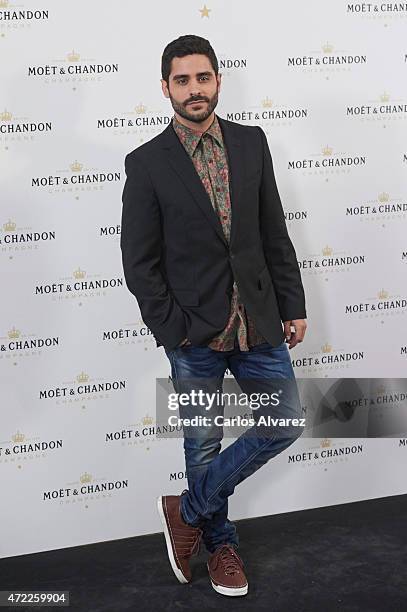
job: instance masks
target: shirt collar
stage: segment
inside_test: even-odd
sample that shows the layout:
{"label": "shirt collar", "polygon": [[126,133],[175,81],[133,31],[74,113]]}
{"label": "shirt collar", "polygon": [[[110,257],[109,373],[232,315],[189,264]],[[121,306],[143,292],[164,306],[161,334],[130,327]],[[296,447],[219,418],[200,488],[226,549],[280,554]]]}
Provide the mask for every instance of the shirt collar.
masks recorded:
{"label": "shirt collar", "polygon": [[[195,150],[201,139],[202,133],[196,131],[179,122],[174,114],[172,121],[173,127],[187,151],[191,156],[194,154]],[[216,114],[215,113],[213,122],[207,130],[202,134],[210,134],[219,146],[223,148],[223,138],[219,122]]]}

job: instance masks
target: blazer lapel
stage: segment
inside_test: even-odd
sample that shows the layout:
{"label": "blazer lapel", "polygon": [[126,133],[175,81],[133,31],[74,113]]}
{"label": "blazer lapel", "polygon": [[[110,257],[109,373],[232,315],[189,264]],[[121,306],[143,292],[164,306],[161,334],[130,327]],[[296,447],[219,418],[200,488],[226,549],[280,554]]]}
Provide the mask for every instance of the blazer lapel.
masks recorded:
{"label": "blazer lapel", "polygon": [[[225,245],[229,246],[224,235],[220,220],[202,183],[192,161],[182,145],[171,124],[162,133],[164,140],[164,147],[168,152],[168,159],[170,164],[192,196],[219,237]],[[239,213],[241,202],[241,189],[245,174],[245,166],[243,156],[244,151],[240,140],[234,133],[230,123],[217,116],[221,129],[227,153],[229,172],[229,184],[232,212],[232,217],[230,241],[230,246],[236,238],[238,230]]]}
{"label": "blazer lapel", "polygon": [[182,144],[179,140],[171,124],[163,131],[164,141],[163,147],[168,151],[168,160],[173,169],[180,178],[196,203],[200,208],[211,225],[219,237],[227,247],[227,242],[223,232],[222,226],[218,216],[213,207],[210,198],[203,185],[192,161]]}
{"label": "blazer lapel", "polygon": [[232,245],[237,233],[241,200],[240,196],[242,183],[245,175],[245,167],[243,157],[244,152],[239,138],[232,132],[231,124],[218,116],[218,120],[221,128],[227,152],[229,172],[229,187],[232,211],[232,216],[230,240],[230,245]]}

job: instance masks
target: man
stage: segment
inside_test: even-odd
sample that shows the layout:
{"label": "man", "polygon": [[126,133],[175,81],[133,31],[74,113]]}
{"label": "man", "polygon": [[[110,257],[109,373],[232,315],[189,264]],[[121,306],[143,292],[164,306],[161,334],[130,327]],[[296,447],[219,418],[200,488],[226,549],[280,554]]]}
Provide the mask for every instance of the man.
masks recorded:
{"label": "man", "polygon": [[[126,156],[125,165],[127,177],[123,194],[121,244],[124,272],[128,288],[137,297],[143,320],[153,332],[158,347],[162,345],[171,364],[172,381],[177,392],[189,392],[198,388],[212,393],[221,390],[226,368],[230,369],[242,390],[249,393],[273,390],[272,379],[295,379],[287,345],[291,349],[303,340],[306,328],[305,298],[295,251],[288,235],[266,136],[260,127],[242,125],[223,119],[215,114],[221,82],[216,56],[209,42],[198,36],[186,35],[167,44],[162,57],[162,90],[174,109],[172,121],[164,131]],[[248,584],[238,552],[239,541],[235,526],[228,518],[228,498],[239,483],[295,441],[302,432],[300,426],[286,434],[280,431],[270,436],[242,435],[220,453],[222,434],[217,426],[184,428],[184,446],[188,487],[178,496],[160,496],[158,502],[170,563],[179,581],[185,583],[191,581],[190,558],[198,549],[202,538],[210,554],[207,565],[213,589],[225,595],[246,595]],[[301,410],[295,386],[270,414],[281,417],[299,417]],[[191,413],[191,406],[180,407],[180,416]],[[206,414],[205,406],[194,407],[195,414]]]}

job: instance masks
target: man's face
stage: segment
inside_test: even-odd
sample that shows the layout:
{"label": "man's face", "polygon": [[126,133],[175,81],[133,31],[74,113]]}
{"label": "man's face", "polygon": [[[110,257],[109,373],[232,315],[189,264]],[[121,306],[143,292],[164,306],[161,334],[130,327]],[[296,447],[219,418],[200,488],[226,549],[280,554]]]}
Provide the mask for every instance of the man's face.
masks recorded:
{"label": "man's face", "polygon": [[165,97],[170,98],[173,109],[182,117],[192,122],[197,123],[205,121],[214,110],[218,102],[218,93],[220,89],[221,75],[216,75],[208,58],[201,54],[193,54],[178,58],[173,58],[168,84],[161,78],[162,88]]}

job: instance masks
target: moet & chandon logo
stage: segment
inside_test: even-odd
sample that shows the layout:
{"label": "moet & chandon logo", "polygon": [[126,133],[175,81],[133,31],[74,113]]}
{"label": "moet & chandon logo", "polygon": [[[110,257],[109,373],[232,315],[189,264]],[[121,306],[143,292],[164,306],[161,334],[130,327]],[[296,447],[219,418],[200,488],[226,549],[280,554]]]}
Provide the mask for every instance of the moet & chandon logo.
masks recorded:
{"label": "moet & chandon logo", "polygon": [[308,119],[308,109],[304,107],[290,107],[279,101],[265,96],[258,105],[232,112],[226,112],[226,119],[238,122],[260,122],[265,129],[270,126],[285,125],[290,125],[293,120]]}
{"label": "moet & chandon logo", "polygon": [[378,195],[376,199],[368,200],[364,203],[352,206],[346,206],[346,216],[355,217],[359,217],[360,220],[367,220],[365,221],[377,220],[381,222],[385,221],[397,221],[401,218],[405,218],[407,211],[407,201],[401,198],[391,197],[387,191],[383,191]]}
{"label": "moet & chandon logo", "polygon": [[41,350],[59,346],[60,340],[59,336],[39,337],[35,334],[24,334],[17,328],[14,326],[7,332],[7,336],[0,336],[0,358],[2,357],[11,355],[16,356],[28,356],[37,354],[37,355],[41,354]]}
{"label": "moet & chandon logo", "polygon": [[105,439],[107,443],[121,442],[121,446],[135,446],[140,447],[147,451],[158,442],[166,439],[159,434],[176,431],[182,431],[182,426],[175,426],[165,425],[163,426],[157,425],[156,421],[150,414],[146,413],[140,420],[133,424],[130,424],[123,429],[106,432]]}
{"label": "moet & chandon logo", "polygon": [[0,142],[18,141],[22,141],[26,142],[34,139],[38,134],[47,133],[52,131],[52,121],[32,121],[27,117],[17,117],[6,108],[0,113]]}
{"label": "moet & chandon logo", "polygon": [[63,299],[75,299],[87,297],[95,297],[106,296],[108,290],[113,289],[120,288],[124,285],[122,277],[103,277],[99,274],[89,274],[84,270],[79,267],[68,277],[63,278],[56,282],[41,284],[35,286],[34,295],[52,295],[52,300]]}
{"label": "moet & chandon logo", "polygon": [[367,55],[355,54],[340,50],[336,50],[334,46],[331,42],[327,41],[321,45],[320,49],[306,53],[300,56],[289,56],[287,59],[287,64],[289,68],[301,68],[306,72],[316,72],[320,73],[329,72],[350,71],[352,67],[367,64]]}
{"label": "moet & chandon logo", "polygon": [[35,189],[46,188],[49,193],[70,192],[97,190],[102,190],[106,184],[118,183],[121,179],[121,172],[115,171],[101,171],[96,168],[89,168],[76,159],[66,169],[60,170],[53,174],[49,175],[33,177],[31,179],[31,187]]}
{"label": "moet & chandon logo", "polygon": [[379,19],[383,24],[383,20],[405,19],[407,11],[407,4],[404,2],[364,2],[350,3],[346,2],[344,6],[348,15],[361,16],[362,18],[373,19]]}
{"label": "moet & chandon logo", "polygon": [[83,82],[94,82],[101,81],[103,76],[108,75],[110,76],[119,73],[119,64],[111,62],[98,62],[92,58],[85,58],[74,49],[61,58],[41,65],[29,65],[27,68],[27,74],[28,78],[44,78],[44,83]]}
{"label": "moet & chandon logo", "polygon": [[105,478],[96,478],[90,473],[86,471],[80,475],[78,480],[67,484],[62,487],[56,489],[44,490],[42,494],[43,501],[61,500],[60,503],[74,503],[80,501],[101,500],[106,498],[110,498],[114,494],[129,487],[129,479],[119,479],[113,480]]}
{"label": "moet & chandon logo", "polygon": [[390,96],[387,92],[383,92],[377,99],[379,100],[369,101],[365,104],[346,107],[346,116],[355,117],[365,120],[373,121],[376,120],[382,121],[387,117],[393,121],[397,119],[401,120],[405,120],[407,113],[407,103],[400,98],[395,100],[391,100]]}
{"label": "moet & chandon logo", "polygon": [[0,247],[2,251],[13,252],[25,251],[29,250],[38,249],[41,243],[54,241],[56,238],[56,234],[55,230],[49,231],[34,231],[29,227],[18,227],[14,220],[10,219],[0,227]]}
{"label": "moet & chandon logo", "polygon": [[17,461],[21,457],[26,458],[28,455],[30,459],[43,458],[46,451],[51,451],[63,448],[63,440],[61,439],[42,440],[37,437],[30,437],[18,430],[11,436],[10,440],[6,440],[0,448],[0,462]]}
{"label": "moet & chandon logo", "polygon": [[290,454],[288,456],[288,464],[300,464],[304,467],[323,467],[325,470],[329,464],[335,464],[347,461],[351,458],[364,453],[364,445],[360,443],[351,444],[340,441],[333,442],[330,438],[323,438],[319,445],[310,447],[309,450]]}
{"label": "moet & chandon logo", "polygon": [[117,329],[109,330],[102,330],[102,340],[105,342],[114,342],[121,346],[132,344],[142,345],[145,350],[152,347],[156,348],[155,340],[152,331],[148,328],[140,317],[137,323],[129,323],[124,326]]}
{"label": "moet & chandon logo", "polygon": [[302,170],[303,174],[314,175],[320,177],[324,175],[332,174],[349,173],[352,169],[365,166],[367,162],[366,155],[351,155],[343,152],[335,153],[333,147],[327,144],[321,148],[320,152],[311,154],[308,158],[288,160],[287,169],[293,171]]}
{"label": "moet & chandon logo", "polygon": [[[124,112],[119,115],[101,118],[97,118],[97,129],[111,130],[114,135],[133,134],[155,134],[169,124],[171,120],[171,116],[149,108],[141,102],[128,111]],[[157,131],[158,126],[161,129]]]}
{"label": "moet & chandon logo", "polygon": [[326,342],[319,350],[310,354],[292,360],[293,367],[301,370],[301,373],[310,373],[325,372],[331,370],[336,370],[350,367],[354,362],[363,360],[365,355],[364,351],[354,350],[334,349],[330,343]]}
{"label": "moet & chandon logo", "polygon": [[383,319],[387,316],[391,316],[395,314],[403,315],[406,311],[407,305],[407,299],[399,295],[391,294],[386,290],[382,288],[377,293],[375,296],[367,297],[364,302],[344,304],[344,310],[346,315],[351,316],[358,314],[360,319],[365,318],[379,317]]}
{"label": "moet & chandon logo", "polygon": [[10,0],[0,0],[0,36],[3,37],[8,33],[18,30],[31,28],[34,24],[48,21],[49,17],[49,10],[31,7],[27,10],[21,2],[10,2]]}
{"label": "moet & chandon logo", "polygon": [[82,370],[76,377],[55,386],[40,389],[38,396],[40,400],[57,400],[56,404],[64,404],[79,401],[108,399],[111,393],[125,391],[127,384],[125,379],[107,380],[99,378],[93,378],[86,372]]}
{"label": "moet & chandon logo", "polygon": [[339,270],[344,271],[350,271],[353,266],[358,266],[364,264],[366,261],[366,256],[362,254],[354,254],[344,251],[334,251],[332,247],[328,245],[322,248],[322,249],[320,254],[310,254],[307,258],[303,258],[298,261],[299,268],[306,273],[313,274],[328,274]]}

